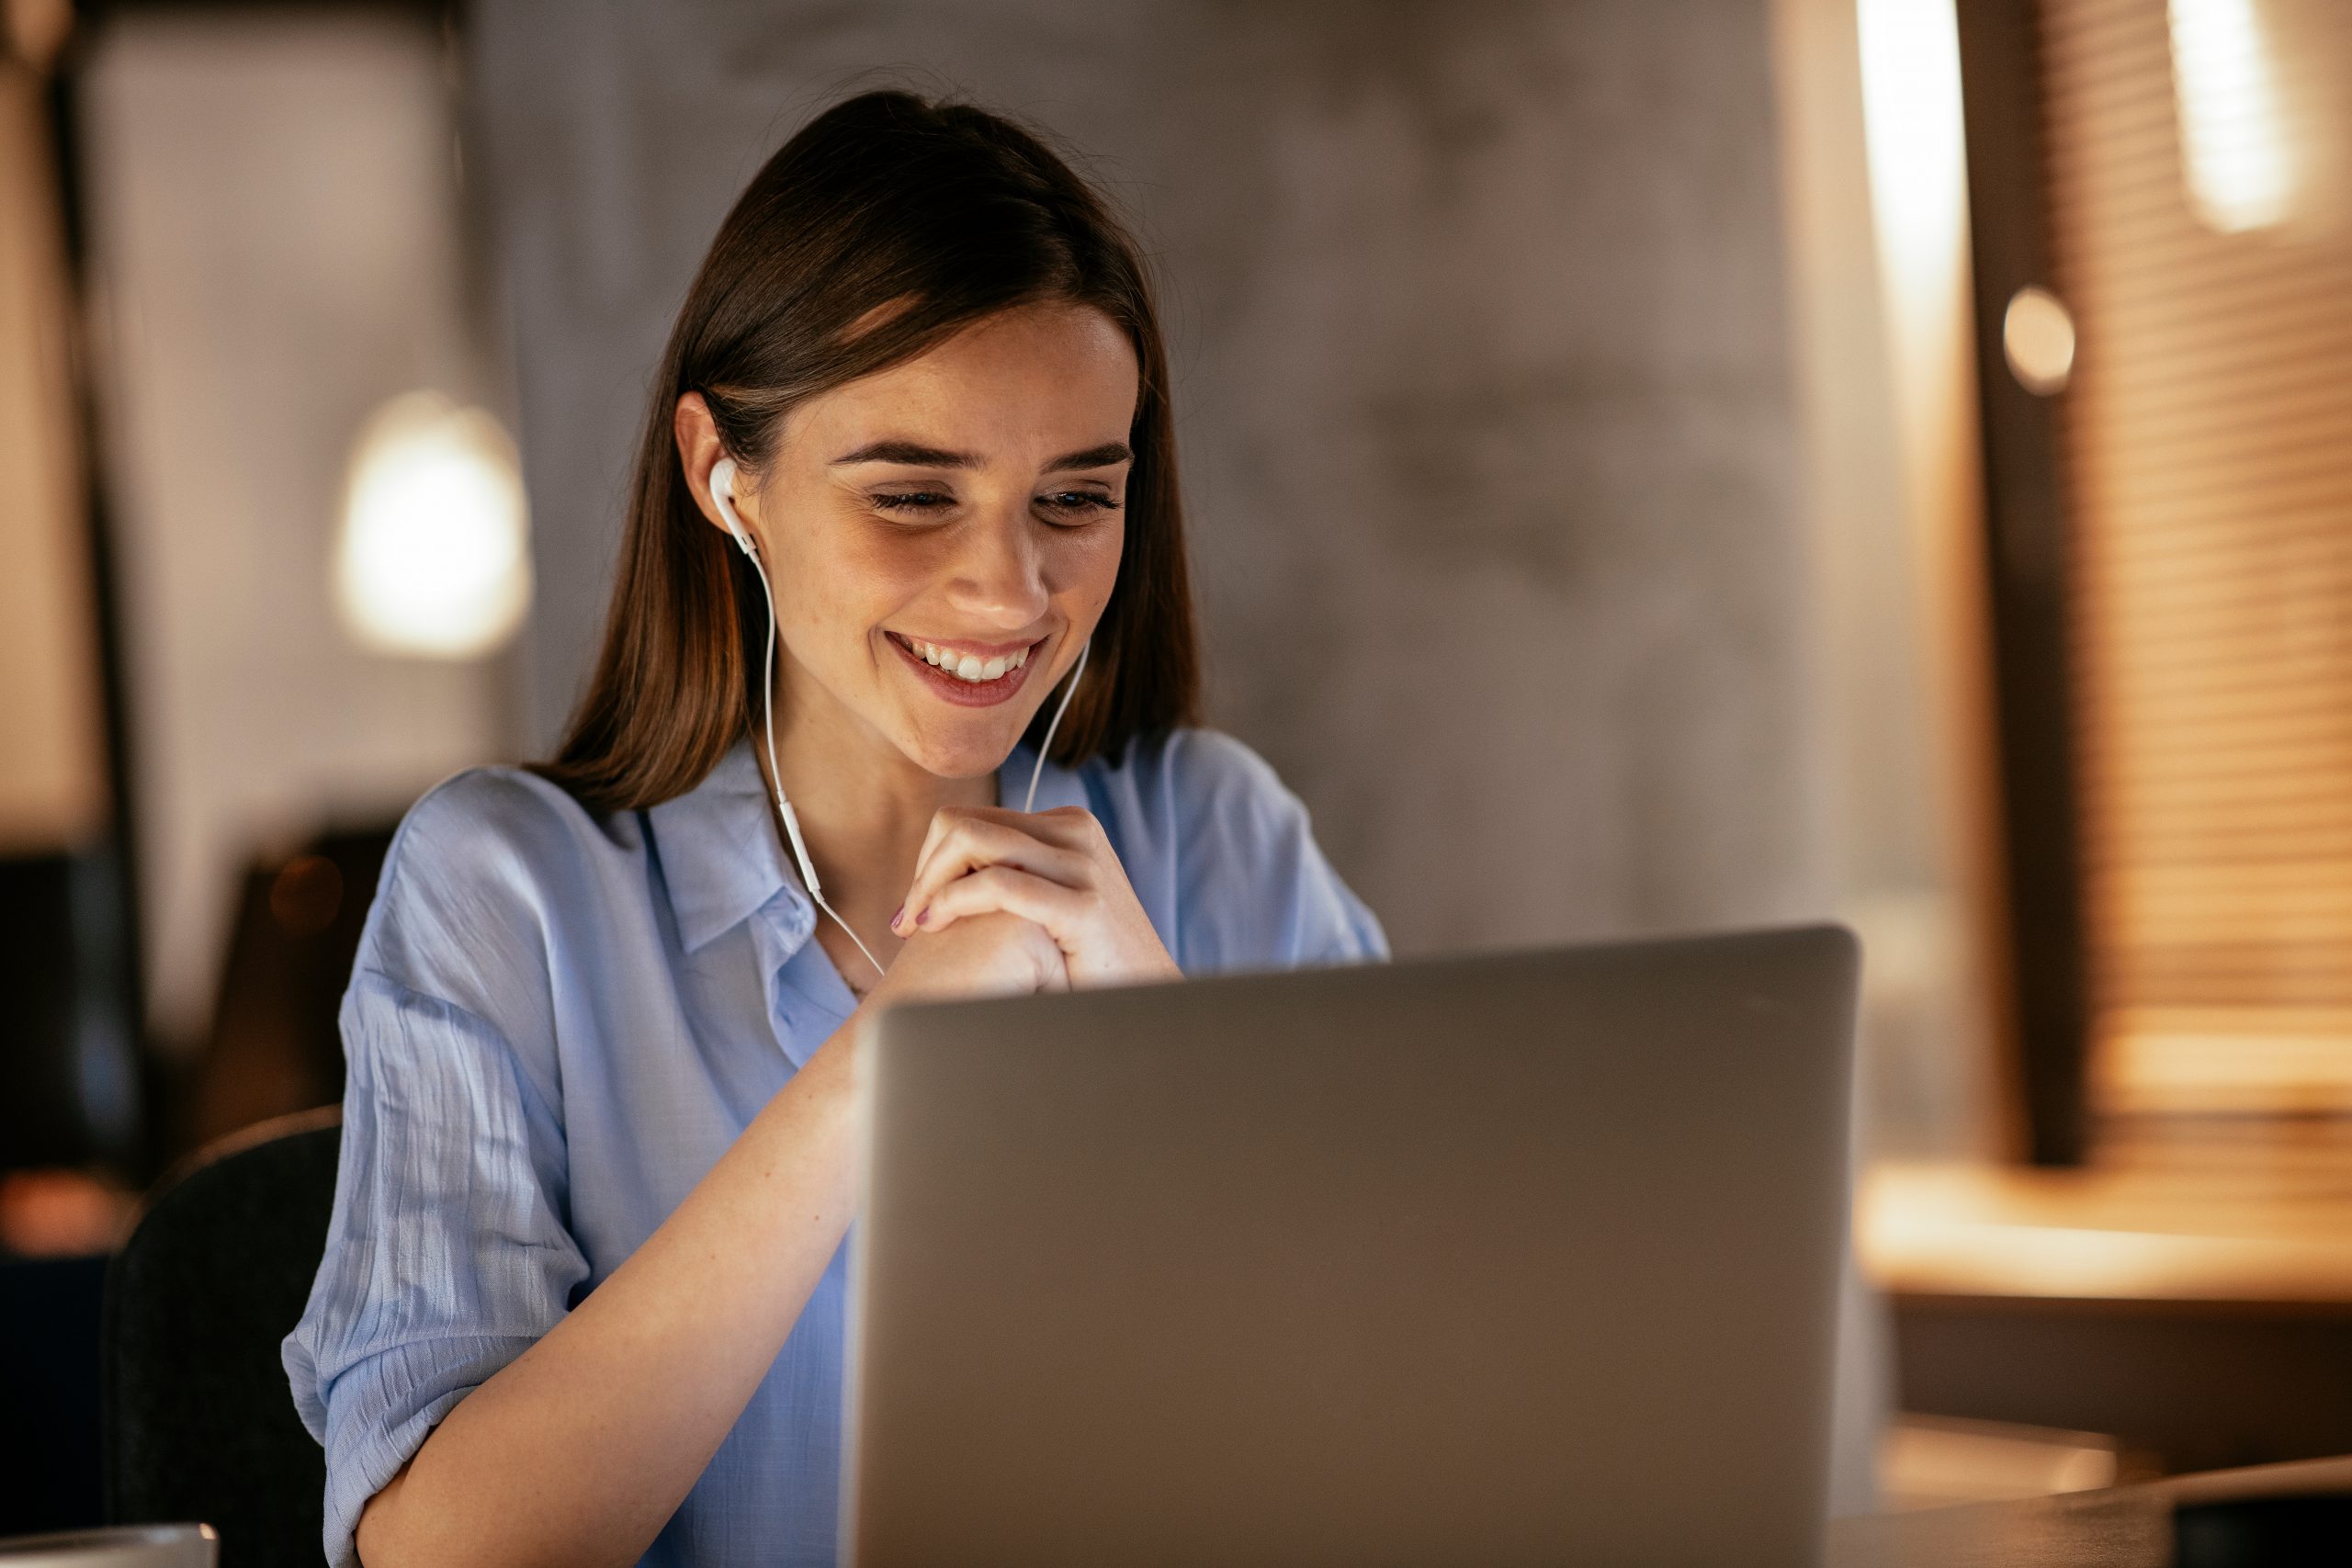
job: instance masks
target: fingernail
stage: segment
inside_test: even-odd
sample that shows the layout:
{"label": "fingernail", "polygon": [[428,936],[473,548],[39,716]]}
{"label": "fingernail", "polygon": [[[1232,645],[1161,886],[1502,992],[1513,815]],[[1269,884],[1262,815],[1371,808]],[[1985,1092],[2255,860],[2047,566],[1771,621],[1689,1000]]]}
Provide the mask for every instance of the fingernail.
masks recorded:
{"label": "fingernail", "polygon": [[905,909],[902,904],[889,919],[889,928],[896,931],[899,926],[905,914]]}
{"label": "fingernail", "polygon": [[925,924],[930,909],[926,908],[914,916],[913,924],[920,928]]}

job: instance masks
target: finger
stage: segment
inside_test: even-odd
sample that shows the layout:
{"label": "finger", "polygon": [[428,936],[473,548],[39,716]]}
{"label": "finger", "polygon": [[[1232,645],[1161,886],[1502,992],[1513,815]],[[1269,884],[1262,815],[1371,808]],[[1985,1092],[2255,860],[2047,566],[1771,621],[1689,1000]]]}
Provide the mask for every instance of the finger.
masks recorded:
{"label": "finger", "polygon": [[892,929],[903,936],[928,928],[921,919],[950,890],[985,872],[1001,868],[1082,893],[1093,886],[1083,862],[1034,844],[1030,852],[1020,857],[965,856],[950,846],[934,857],[930,872],[911,888]]}
{"label": "finger", "polygon": [[925,838],[917,856],[917,871],[918,874],[942,839],[965,818],[965,811],[960,808],[941,808],[933,813],[926,830]]}
{"label": "finger", "polygon": [[1059,851],[1011,822],[987,819],[965,813],[939,816],[918,861],[906,908],[911,912],[922,907],[917,892],[932,892],[949,880],[987,864],[1003,863],[1039,872]]}
{"label": "finger", "polygon": [[952,807],[936,809],[928,824],[925,838],[917,856],[917,876],[921,875],[923,866],[943,842],[952,835],[976,824],[1019,828],[1033,820],[1028,815],[999,807]]}
{"label": "finger", "polygon": [[992,865],[960,877],[944,887],[922,914],[919,929],[934,933],[962,918],[993,912],[1010,913],[1030,920],[1046,931],[1066,953],[1073,949],[1080,920],[1093,901],[1086,893],[1005,865]]}
{"label": "finger", "polygon": [[1049,808],[1041,812],[1012,814],[1016,823],[1035,836],[1067,849],[1090,852],[1095,845],[1108,842],[1099,821],[1090,810],[1082,807],[1070,806]]}
{"label": "finger", "polygon": [[969,823],[995,824],[1016,829],[1066,848],[1081,848],[1102,836],[1100,823],[1090,810],[1081,807],[1060,807],[1036,812],[1024,812],[1003,807],[956,807],[941,808],[933,813],[919,859],[934,849],[939,841],[957,826]]}
{"label": "finger", "polygon": [[[1079,862],[1115,861],[1099,820],[1083,807],[1063,807],[1038,813],[1023,813],[999,807],[944,807],[933,813],[908,894],[890,923],[892,931],[907,931],[939,886],[982,864],[1004,861],[1073,886],[1090,886],[1099,878],[1083,874]],[[1012,850],[972,853],[933,863],[960,835],[987,834],[991,828],[1017,832],[1080,858],[1058,868],[1033,854]],[[975,840],[1005,844],[1010,840]]]}
{"label": "finger", "polygon": [[1090,863],[1084,855],[1047,843],[1012,825],[967,818],[951,825],[922,857],[901,906],[901,915],[893,929],[905,929],[908,922],[931,904],[941,890],[954,881],[987,866],[1003,864],[1072,886],[1091,886]]}

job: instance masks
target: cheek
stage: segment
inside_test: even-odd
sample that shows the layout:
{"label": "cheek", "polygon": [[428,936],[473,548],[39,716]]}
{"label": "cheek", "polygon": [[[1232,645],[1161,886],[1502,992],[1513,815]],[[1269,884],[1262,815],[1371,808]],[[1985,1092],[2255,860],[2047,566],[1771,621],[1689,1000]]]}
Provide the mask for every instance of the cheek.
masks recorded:
{"label": "cheek", "polygon": [[1046,573],[1053,595],[1098,609],[1107,602],[1114,585],[1124,548],[1124,522],[1116,525],[1060,536],[1049,555]]}
{"label": "cheek", "polygon": [[797,530],[779,562],[778,596],[790,625],[858,638],[920,593],[930,576],[929,565],[909,541],[855,526],[855,520],[826,519],[812,527]]}

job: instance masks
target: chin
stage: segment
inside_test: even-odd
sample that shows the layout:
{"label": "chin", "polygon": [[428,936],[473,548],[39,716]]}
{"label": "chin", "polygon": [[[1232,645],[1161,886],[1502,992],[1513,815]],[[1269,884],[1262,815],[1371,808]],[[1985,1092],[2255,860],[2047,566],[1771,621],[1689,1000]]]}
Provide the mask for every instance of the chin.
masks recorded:
{"label": "chin", "polygon": [[1019,729],[1000,731],[991,726],[986,734],[951,734],[933,730],[913,736],[901,742],[901,752],[934,776],[965,780],[989,774],[1000,769],[1020,739]]}

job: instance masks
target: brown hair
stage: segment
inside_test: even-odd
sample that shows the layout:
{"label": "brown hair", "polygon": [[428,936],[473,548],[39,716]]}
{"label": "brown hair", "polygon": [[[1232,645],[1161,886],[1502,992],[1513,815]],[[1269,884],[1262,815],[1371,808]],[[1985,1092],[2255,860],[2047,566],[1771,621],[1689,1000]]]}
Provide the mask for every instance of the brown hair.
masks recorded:
{"label": "brown hair", "polygon": [[660,367],[637,458],[611,607],[594,671],[556,756],[537,769],[594,810],[639,809],[687,792],[706,776],[753,716],[764,610],[755,568],[697,510],[673,442],[674,406],[686,391],[703,394],[727,453],[754,473],[770,458],[782,417],[800,400],[916,357],[979,319],[1024,303],[1058,300],[1099,309],[1129,334],[1140,368],[1122,557],[1080,684],[1056,739],[1055,759],[1069,766],[1193,719],[1199,682],[1162,340],[1139,251],[1102,198],[1035,134],[980,108],[885,90],[851,97],[809,122],[765,164],[720,227],[683,304]]}

